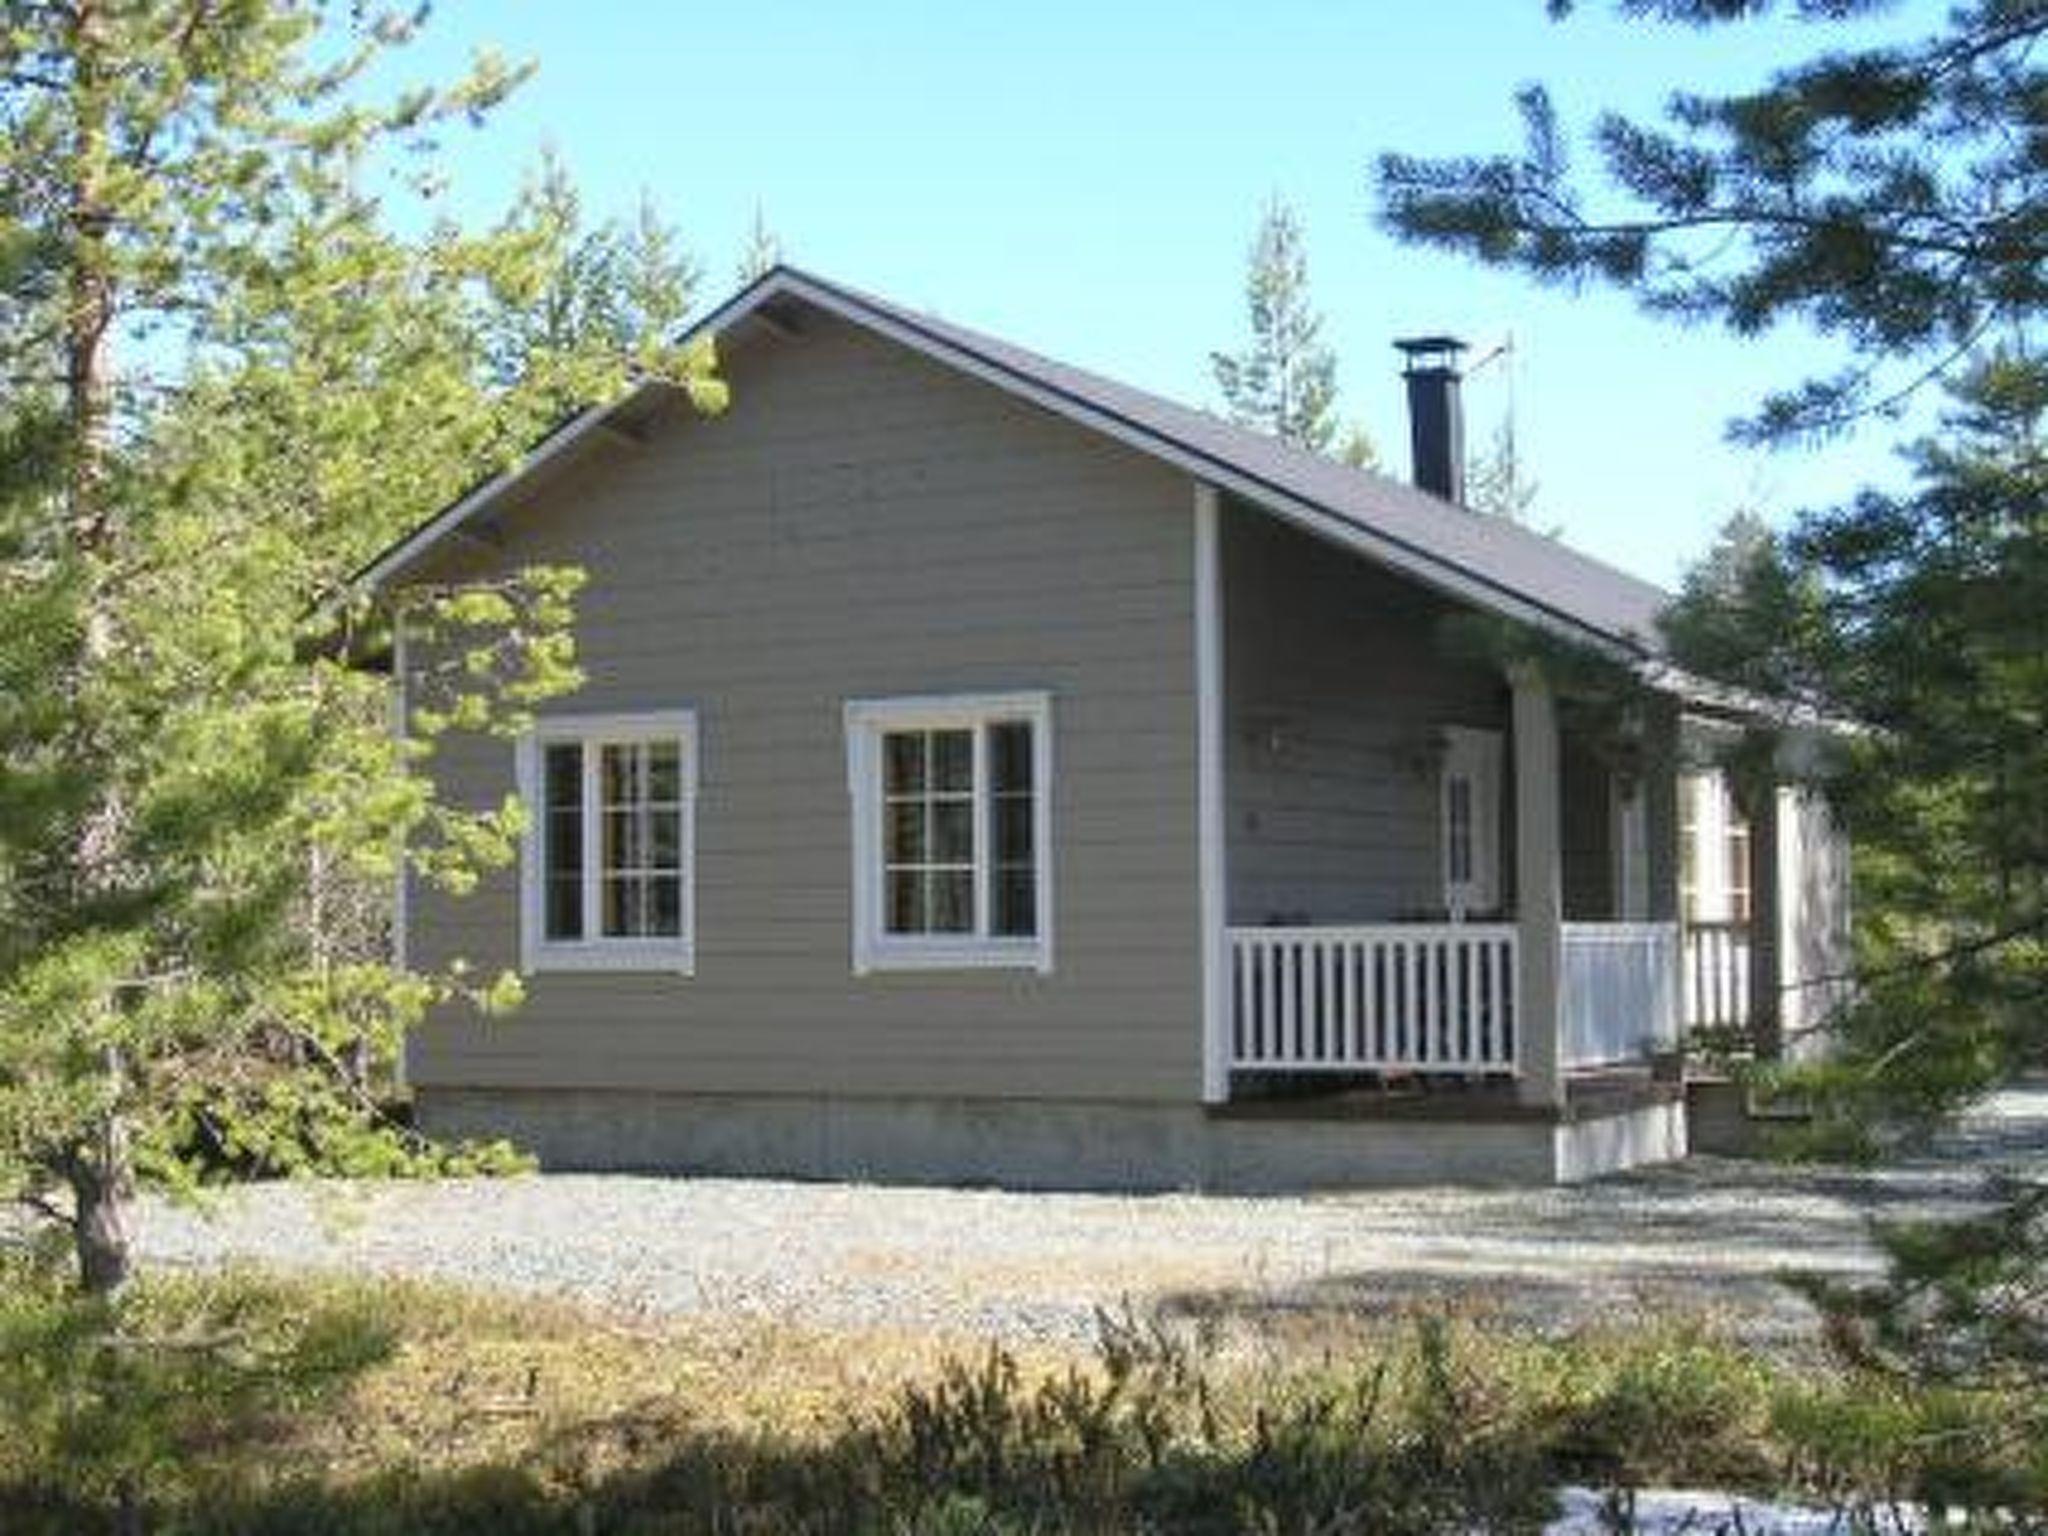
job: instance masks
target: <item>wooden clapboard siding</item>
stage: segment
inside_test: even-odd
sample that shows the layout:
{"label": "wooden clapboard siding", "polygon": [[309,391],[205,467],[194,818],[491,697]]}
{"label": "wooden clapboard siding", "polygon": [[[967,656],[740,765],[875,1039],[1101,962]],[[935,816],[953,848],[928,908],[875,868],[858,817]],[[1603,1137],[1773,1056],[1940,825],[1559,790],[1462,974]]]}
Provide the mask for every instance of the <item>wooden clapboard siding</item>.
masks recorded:
{"label": "wooden clapboard siding", "polygon": [[[495,522],[502,547],[450,546],[421,576],[545,561],[587,568],[578,633],[587,685],[553,714],[695,707],[701,740],[695,975],[537,974],[516,1017],[487,1024],[447,1010],[418,1035],[409,1068],[418,1085],[1191,1100],[1200,1088],[1196,899],[1191,486],[1182,474],[848,326],[814,317],[799,340],[752,339],[726,359],[734,403],[718,420],[659,419],[641,447],[602,445],[533,480]],[[853,975],[850,962],[850,847],[842,705],[851,697],[1046,689],[1053,720],[1054,971]],[[461,956],[485,970],[517,965],[517,881],[505,873],[459,901],[413,891],[410,952],[424,966]],[[438,769],[455,799],[491,804],[513,787],[509,742],[450,741]]]}
{"label": "wooden clapboard siding", "polygon": [[[1438,728],[1453,724],[1507,731],[1506,690],[1498,669],[1447,655],[1438,634],[1451,605],[1409,582],[1249,509],[1230,507],[1224,529],[1230,923],[1249,926],[1277,920],[1352,923],[1411,917],[1442,905],[1437,773],[1429,754]],[[1502,828],[1503,865],[1513,843]]]}
{"label": "wooden clapboard siding", "polygon": [[1618,893],[1615,889],[1612,843],[1612,776],[1607,763],[1596,753],[1586,736],[1574,729],[1578,722],[1568,711],[1560,751],[1560,782],[1561,883],[1564,917],[1570,921],[1605,921],[1619,918]]}

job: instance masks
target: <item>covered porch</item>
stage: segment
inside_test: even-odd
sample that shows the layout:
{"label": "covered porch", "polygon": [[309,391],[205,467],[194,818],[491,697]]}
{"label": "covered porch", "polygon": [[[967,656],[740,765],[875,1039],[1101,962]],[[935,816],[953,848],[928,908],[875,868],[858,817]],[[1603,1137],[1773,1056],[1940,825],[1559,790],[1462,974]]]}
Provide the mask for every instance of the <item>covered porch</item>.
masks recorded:
{"label": "covered porch", "polygon": [[1220,498],[1209,506],[1217,710],[1209,756],[1218,921],[1209,973],[1207,1097],[1213,1105],[1343,1095],[1346,1089],[1437,1085],[1481,1101],[1563,1114],[1590,1090],[1670,1064],[1696,1014],[1691,1002],[1729,984],[1680,924],[1680,712],[1676,702],[1646,697],[1623,716],[1563,689],[1536,664],[1504,664],[1459,638],[1471,614],[1455,601],[1268,518],[1236,516]]}

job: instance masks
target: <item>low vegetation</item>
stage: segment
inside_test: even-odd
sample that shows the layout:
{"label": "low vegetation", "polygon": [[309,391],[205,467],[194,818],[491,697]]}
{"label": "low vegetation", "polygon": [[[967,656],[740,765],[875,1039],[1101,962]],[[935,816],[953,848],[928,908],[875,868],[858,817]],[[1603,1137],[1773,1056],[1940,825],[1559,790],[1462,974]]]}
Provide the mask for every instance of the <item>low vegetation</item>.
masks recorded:
{"label": "low vegetation", "polygon": [[902,1336],[808,1335],[787,1325],[664,1324],[391,1280],[180,1274],[151,1277],[117,1303],[79,1300],[45,1269],[12,1259],[0,1302],[0,1530],[16,1532],[643,1532],[1457,1531],[1538,1529],[1565,1481],[1610,1490],[1623,1529],[1630,1489],[1649,1484],[1708,1486],[1818,1500],[1866,1515],[1902,1500],[1970,1510],[2048,1511],[2048,1465],[2036,1403],[1968,1391],[1920,1392],[1746,1353],[1697,1322],[1543,1338],[1433,1311],[1345,1332],[1247,1336],[1212,1323],[1106,1318],[1093,1355],[1018,1354]]}

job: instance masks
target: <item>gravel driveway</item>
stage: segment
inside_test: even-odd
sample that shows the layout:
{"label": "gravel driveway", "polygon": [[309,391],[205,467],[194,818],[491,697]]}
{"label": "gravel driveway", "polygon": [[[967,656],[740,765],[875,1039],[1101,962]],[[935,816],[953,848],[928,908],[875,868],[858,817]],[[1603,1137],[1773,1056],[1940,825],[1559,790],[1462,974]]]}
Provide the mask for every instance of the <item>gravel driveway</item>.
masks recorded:
{"label": "gravel driveway", "polygon": [[548,1293],[656,1315],[733,1315],[851,1331],[878,1328],[1056,1343],[1092,1339],[1095,1308],[1129,1304],[1261,1318],[1376,1310],[1416,1299],[1458,1296],[1519,1319],[1558,1327],[1632,1308],[1730,1311],[1758,1338],[1792,1341],[1808,1334],[1808,1310],[1772,1278],[1787,1266],[1843,1274],[1870,1269],[1867,1218],[1953,1208],[1996,1166],[2048,1169],[2048,1088],[2002,1095],[1933,1158],[1876,1172],[1815,1171],[1705,1158],[1565,1189],[1501,1191],[1447,1189],[1260,1199],[1179,1195],[1126,1197],[704,1179],[558,1175],[407,1185],[270,1185],[232,1192],[202,1214],[151,1203],[142,1216],[141,1245],[147,1260],[202,1264],[234,1260],[408,1274]]}

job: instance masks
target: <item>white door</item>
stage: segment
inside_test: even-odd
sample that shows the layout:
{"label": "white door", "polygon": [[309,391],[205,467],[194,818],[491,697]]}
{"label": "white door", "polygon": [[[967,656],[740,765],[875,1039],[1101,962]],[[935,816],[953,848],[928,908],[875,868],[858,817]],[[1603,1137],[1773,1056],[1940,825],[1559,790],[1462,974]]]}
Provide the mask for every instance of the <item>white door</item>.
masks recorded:
{"label": "white door", "polygon": [[1452,726],[1444,731],[1445,751],[1440,781],[1440,847],[1445,907],[1453,921],[1464,921],[1469,913],[1493,911],[1500,903],[1500,796],[1504,745],[1500,732]]}

